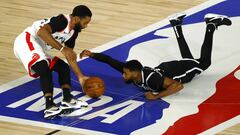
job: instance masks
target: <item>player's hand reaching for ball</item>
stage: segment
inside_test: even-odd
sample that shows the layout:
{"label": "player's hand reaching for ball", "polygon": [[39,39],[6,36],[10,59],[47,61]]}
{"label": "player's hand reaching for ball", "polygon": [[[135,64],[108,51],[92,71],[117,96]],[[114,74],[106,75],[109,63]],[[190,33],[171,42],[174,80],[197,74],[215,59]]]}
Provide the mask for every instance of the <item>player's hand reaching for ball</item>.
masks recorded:
{"label": "player's hand reaching for ball", "polygon": [[82,76],[84,77],[78,78],[78,79],[81,86],[83,88],[85,81],[90,77],[86,76]]}
{"label": "player's hand reaching for ball", "polygon": [[90,57],[94,54],[90,51],[88,50],[83,50],[80,54],[80,55],[81,60],[83,57]]}

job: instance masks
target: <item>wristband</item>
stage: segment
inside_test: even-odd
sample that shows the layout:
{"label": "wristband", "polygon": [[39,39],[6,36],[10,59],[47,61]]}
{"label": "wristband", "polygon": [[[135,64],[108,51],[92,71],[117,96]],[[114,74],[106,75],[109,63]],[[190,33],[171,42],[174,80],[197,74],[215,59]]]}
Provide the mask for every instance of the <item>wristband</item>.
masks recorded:
{"label": "wristband", "polygon": [[62,52],[65,47],[66,46],[62,46],[62,49],[61,47],[60,52]]}

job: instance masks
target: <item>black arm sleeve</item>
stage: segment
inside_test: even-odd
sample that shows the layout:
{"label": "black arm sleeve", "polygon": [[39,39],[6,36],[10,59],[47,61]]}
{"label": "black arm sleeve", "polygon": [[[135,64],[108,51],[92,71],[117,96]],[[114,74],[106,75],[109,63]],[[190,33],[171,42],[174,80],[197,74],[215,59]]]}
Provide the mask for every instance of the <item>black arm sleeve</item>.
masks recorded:
{"label": "black arm sleeve", "polygon": [[148,80],[147,83],[150,88],[155,92],[158,92],[164,90],[163,85],[164,77],[159,74],[155,72],[155,74],[154,72]]}
{"label": "black arm sleeve", "polygon": [[67,27],[68,22],[64,15],[61,14],[55,17],[53,17],[51,18],[49,23],[48,23],[50,26],[52,30],[52,33],[59,32],[63,30]]}
{"label": "black arm sleeve", "polygon": [[78,31],[75,30],[73,35],[70,39],[65,42],[65,45],[70,48],[74,48],[75,46],[75,41],[78,36]]}
{"label": "black arm sleeve", "polygon": [[113,68],[122,73],[123,73],[123,68],[125,63],[119,61],[114,59],[111,57],[107,55],[100,53],[93,53],[93,54],[92,58],[98,61],[103,62],[109,65]]}

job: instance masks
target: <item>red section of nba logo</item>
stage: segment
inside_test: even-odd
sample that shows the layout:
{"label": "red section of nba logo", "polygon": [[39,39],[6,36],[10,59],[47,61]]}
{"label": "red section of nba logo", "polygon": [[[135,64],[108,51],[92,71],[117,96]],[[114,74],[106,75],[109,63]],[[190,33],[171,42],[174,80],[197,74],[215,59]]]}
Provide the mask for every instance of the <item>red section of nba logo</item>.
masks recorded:
{"label": "red section of nba logo", "polygon": [[216,93],[209,98],[198,106],[199,108],[199,112],[195,114],[184,117],[175,122],[173,126],[169,127],[167,131],[163,134],[171,135],[173,135],[180,134],[178,135],[196,134],[200,133],[206,130],[226,121],[240,114],[240,80],[239,80],[233,75],[236,71],[240,70],[240,65],[238,68],[225,77],[219,80],[216,84]]}

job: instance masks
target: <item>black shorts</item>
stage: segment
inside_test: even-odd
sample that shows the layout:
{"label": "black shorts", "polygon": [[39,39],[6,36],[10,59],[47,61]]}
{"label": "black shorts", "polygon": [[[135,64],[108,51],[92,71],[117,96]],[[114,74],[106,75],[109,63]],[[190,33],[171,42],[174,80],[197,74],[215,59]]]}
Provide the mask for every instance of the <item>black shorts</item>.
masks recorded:
{"label": "black shorts", "polygon": [[186,83],[191,81],[194,77],[195,76],[201,73],[203,70],[199,61],[195,59],[181,59],[183,60],[178,60],[161,63],[159,66],[158,66],[154,68],[163,70],[165,76],[166,76],[182,83]]}

